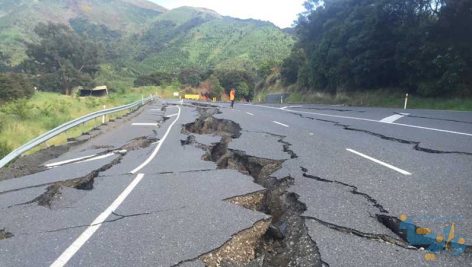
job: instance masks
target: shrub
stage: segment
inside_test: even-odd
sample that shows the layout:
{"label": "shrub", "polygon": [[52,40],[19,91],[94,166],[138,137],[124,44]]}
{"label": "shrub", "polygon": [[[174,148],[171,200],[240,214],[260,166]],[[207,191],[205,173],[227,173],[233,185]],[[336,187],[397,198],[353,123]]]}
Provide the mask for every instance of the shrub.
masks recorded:
{"label": "shrub", "polygon": [[34,107],[30,104],[27,103],[29,102],[25,99],[18,99],[20,100],[13,101],[5,105],[2,109],[3,112],[8,115],[12,115],[16,116],[20,119],[26,119],[31,117],[32,113]]}

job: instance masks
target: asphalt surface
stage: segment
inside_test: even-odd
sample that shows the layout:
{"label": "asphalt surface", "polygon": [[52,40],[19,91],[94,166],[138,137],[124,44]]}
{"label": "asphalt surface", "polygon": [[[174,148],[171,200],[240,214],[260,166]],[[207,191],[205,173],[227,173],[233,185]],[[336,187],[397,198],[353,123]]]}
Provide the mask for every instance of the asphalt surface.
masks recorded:
{"label": "asphalt surface", "polygon": [[[0,181],[0,228],[14,236],[0,240],[0,266],[7,266],[137,266],[205,266],[200,257],[219,248],[235,235],[261,221],[270,219],[270,215],[229,203],[227,199],[264,190],[250,175],[230,169],[218,169],[216,163],[202,159],[206,151],[195,145],[182,145],[188,134],[182,131],[182,125],[193,122],[200,116],[195,106],[188,102],[183,105],[170,101],[150,104],[139,115],[117,127],[71,149],[64,154],[43,164],[63,163],[47,170],[26,176]],[[433,235],[442,235],[455,242],[462,237],[466,245],[472,245],[472,112],[364,108],[320,105],[265,105],[237,104],[234,110],[226,103],[215,103],[221,113],[213,117],[236,122],[241,128],[241,136],[228,143],[228,148],[254,157],[283,161],[282,168],[270,175],[279,179],[290,177],[294,180],[287,190],[296,194],[307,209],[301,214],[311,239],[315,242],[323,263],[330,266],[472,266],[471,252],[453,254],[451,250],[437,252],[434,261],[425,260],[429,248],[420,249],[393,244],[387,240],[402,240],[399,236],[376,218],[377,213],[399,218],[404,213],[416,226],[429,228]],[[195,134],[197,144],[210,146],[220,140],[220,136]],[[85,190],[71,186],[69,181],[90,176],[97,175]],[[61,190],[45,203],[37,199],[58,182]],[[454,238],[447,227],[453,223],[455,227]]]}

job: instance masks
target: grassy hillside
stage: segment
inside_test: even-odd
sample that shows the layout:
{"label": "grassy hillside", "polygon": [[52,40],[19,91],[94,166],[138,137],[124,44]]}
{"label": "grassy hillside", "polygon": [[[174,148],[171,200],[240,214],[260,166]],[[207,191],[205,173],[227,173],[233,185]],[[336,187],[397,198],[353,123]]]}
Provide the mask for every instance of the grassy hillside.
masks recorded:
{"label": "grassy hillside", "polygon": [[126,43],[125,47],[137,47],[135,54],[127,59],[127,63],[138,71],[144,73],[156,71],[174,72],[183,67],[224,68],[254,70],[260,65],[267,62],[281,62],[289,53],[294,41],[292,37],[270,23],[253,20],[243,20],[227,17],[223,17],[209,10],[186,7],[181,7],[167,12],[159,16],[155,23],[151,24],[146,32],[136,37],[131,45]]}
{"label": "grassy hillside", "polygon": [[84,18],[96,24],[103,25],[110,29],[126,33],[133,33],[142,31],[142,26],[147,24],[156,19],[156,16],[166,11],[164,8],[150,2],[142,0],[37,0],[33,1],[29,0],[3,0],[0,4],[0,50],[5,52],[12,57],[12,63],[17,64],[25,57],[24,50],[24,42],[30,42],[35,40],[35,36],[33,33],[34,26],[41,22],[51,22],[68,24],[71,19],[78,18]]}
{"label": "grassy hillside", "polygon": [[129,87],[137,76],[158,71],[177,73],[181,68],[196,67],[206,69],[212,68],[239,69],[254,71],[260,66],[269,63],[279,63],[290,53],[290,49],[294,42],[293,37],[270,23],[253,20],[241,20],[222,16],[211,10],[201,8],[183,7],[167,11],[161,7],[145,0],[43,0],[39,1],[21,0],[6,0],[0,4],[0,49],[12,58],[12,65],[20,63],[25,57],[25,42],[35,42],[37,37],[32,32],[36,23],[49,21],[68,24],[78,33],[103,45],[106,51],[106,58],[96,82],[116,85],[120,88]]}

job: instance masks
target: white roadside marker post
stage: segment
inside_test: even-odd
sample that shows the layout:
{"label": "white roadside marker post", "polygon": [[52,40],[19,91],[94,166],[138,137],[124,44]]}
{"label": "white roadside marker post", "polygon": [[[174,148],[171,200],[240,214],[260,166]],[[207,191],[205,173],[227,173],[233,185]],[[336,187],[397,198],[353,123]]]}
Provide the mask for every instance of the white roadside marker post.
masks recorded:
{"label": "white roadside marker post", "polygon": [[[106,119],[105,118],[106,115],[102,115],[102,124],[104,124]],[[106,109],[106,105],[104,105],[103,107],[104,111]]]}
{"label": "white roadside marker post", "polygon": [[404,109],[406,110],[407,109],[408,97],[408,93],[406,93],[406,95],[404,105]]}

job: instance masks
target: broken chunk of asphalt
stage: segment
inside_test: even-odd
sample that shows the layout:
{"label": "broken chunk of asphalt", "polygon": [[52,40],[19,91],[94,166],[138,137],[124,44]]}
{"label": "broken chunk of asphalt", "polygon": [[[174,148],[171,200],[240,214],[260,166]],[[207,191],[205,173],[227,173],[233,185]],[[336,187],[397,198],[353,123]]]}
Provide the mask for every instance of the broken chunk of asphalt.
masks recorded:
{"label": "broken chunk of asphalt", "polygon": [[149,147],[151,144],[156,142],[160,139],[154,137],[144,136],[143,137],[139,137],[132,140],[117,150],[121,150],[132,151],[137,150]]}
{"label": "broken chunk of asphalt", "polygon": [[434,154],[455,154],[472,156],[472,153],[468,152],[458,151],[445,151],[428,148],[421,147],[421,142],[417,141],[413,141],[392,137],[381,134],[366,130],[361,129],[353,128],[351,126],[334,121],[322,119],[317,119],[310,117],[308,117],[298,113],[290,112],[291,114],[300,116],[302,118],[319,121],[321,122],[332,123],[334,126],[341,127],[345,130],[350,131],[359,132],[367,134],[389,141],[397,142],[402,144],[413,145],[413,149],[417,151]]}
{"label": "broken chunk of asphalt", "polygon": [[79,190],[92,190],[94,185],[95,179],[101,173],[120,163],[124,155],[120,155],[111,162],[97,169],[82,177],[56,182],[49,186],[47,188],[45,192],[34,199],[30,201],[23,203],[17,204],[9,207],[22,205],[26,205],[36,203],[41,206],[51,208],[53,203],[61,198],[62,193],[61,191],[63,187],[73,188]]}
{"label": "broken chunk of asphalt", "polygon": [[388,211],[372,197],[369,195],[365,193],[359,192],[357,187],[346,183],[335,180],[330,180],[322,178],[317,176],[311,175],[307,173],[308,171],[305,167],[300,167],[303,173],[303,177],[316,180],[317,181],[328,183],[333,183],[341,185],[350,188],[350,192],[353,194],[362,196],[366,199],[375,207],[382,213],[388,213]]}
{"label": "broken chunk of asphalt", "polygon": [[337,225],[327,222],[315,217],[309,216],[302,216],[306,219],[313,220],[329,228],[337,231],[356,235],[357,236],[369,239],[374,240],[385,242],[395,245],[399,246],[406,249],[415,249],[414,247],[409,245],[408,243],[401,239],[394,238],[388,235],[382,234],[365,233],[358,230],[342,226]]}
{"label": "broken chunk of asphalt", "polygon": [[293,159],[298,158],[298,155],[291,149],[289,148],[293,145],[292,144],[284,140],[287,137],[285,136],[268,132],[252,131],[244,131],[250,133],[255,133],[266,134],[275,137],[279,138],[278,141],[280,143],[283,145],[283,152],[284,152],[290,155],[290,158]]}
{"label": "broken chunk of asphalt", "polygon": [[391,220],[383,220],[380,218],[395,218],[384,214],[388,213],[388,211],[372,197],[365,193],[359,192],[357,187],[346,183],[335,180],[331,180],[308,174],[308,169],[301,166],[301,169],[303,173],[303,177],[314,180],[319,182],[336,184],[344,186],[349,188],[349,192],[353,194],[360,195],[362,196],[375,207],[383,214],[376,214],[377,220],[385,226],[394,232],[401,239],[396,239],[387,235],[379,234],[366,233],[350,228],[333,224],[311,216],[302,216],[306,219],[314,220],[323,225],[331,229],[346,233],[352,234],[369,239],[374,240],[378,240],[386,242],[400,246],[404,248],[409,248],[408,242],[405,236],[399,231],[395,231],[391,225],[389,225]]}
{"label": "broken chunk of asphalt", "polygon": [[[62,193],[61,191],[63,187],[73,188],[79,190],[92,190],[94,187],[95,178],[99,176],[99,174],[111,168],[116,165],[120,164],[122,160],[128,151],[142,149],[148,147],[158,139],[151,137],[139,137],[132,140],[118,149],[117,157],[112,161],[89,173],[81,177],[62,181],[55,182],[48,186],[45,192],[34,199],[30,201],[10,206],[11,207],[36,203],[41,206],[51,208],[53,203],[61,198]],[[111,150],[100,153],[103,154],[108,154]]]}
{"label": "broken chunk of asphalt", "polygon": [[183,125],[182,133],[208,134],[217,135],[234,138],[239,138],[241,134],[241,127],[236,123],[232,121],[224,119],[219,119],[212,116],[217,113],[217,109],[210,109],[198,108],[197,110],[200,115],[194,122]]}
{"label": "broken chunk of asphalt", "polygon": [[2,240],[10,238],[14,236],[12,233],[6,231],[5,228],[4,229],[0,229],[0,240]]}
{"label": "broken chunk of asphalt", "polygon": [[[242,151],[229,149],[228,145],[234,138],[238,138],[241,134],[241,127],[232,121],[214,118],[213,115],[218,111],[213,109],[198,109],[200,116],[195,122],[184,125],[182,131],[185,133],[210,134],[222,136],[220,142],[207,146],[200,144],[198,145],[206,150],[203,160],[215,162],[218,169],[233,169],[253,177],[254,182],[266,188],[262,196],[243,196],[232,198],[227,201],[271,215],[271,221],[264,233],[255,243],[247,244],[246,248],[255,252],[246,254],[247,258],[243,260],[231,258],[217,257],[219,263],[224,263],[230,266],[239,265],[243,263],[248,265],[255,264],[259,266],[321,266],[322,264],[316,243],[310,238],[304,219],[301,215],[306,209],[305,205],[299,201],[297,195],[286,191],[293,182],[293,177],[286,177],[280,180],[270,175],[282,167],[283,160],[275,160],[251,156]],[[221,250],[229,249],[224,246],[199,257],[205,264],[208,255],[221,255]],[[281,142],[283,146],[283,150],[289,154],[291,158],[297,157],[295,153],[289,149],[290,144]],[[182,141],[182,145],[191,144],[197,144],[191,136]],[[182,263],[195,260],[191,259]]]}

